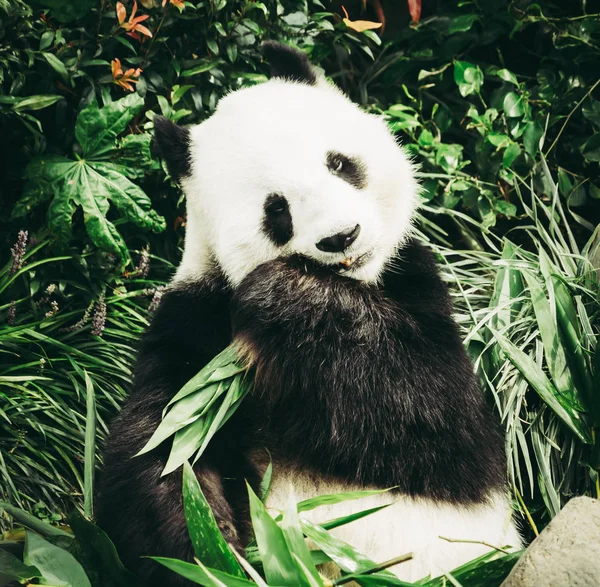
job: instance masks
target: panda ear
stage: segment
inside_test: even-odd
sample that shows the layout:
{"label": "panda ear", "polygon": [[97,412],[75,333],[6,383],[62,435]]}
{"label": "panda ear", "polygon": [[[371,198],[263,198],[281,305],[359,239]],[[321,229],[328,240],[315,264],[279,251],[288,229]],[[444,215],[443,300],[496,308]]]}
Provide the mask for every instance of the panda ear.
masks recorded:
{"label": "panda ear", "polygon": [[170,174],[178,183],[183,177],[187,177],[191,175],[190,132],[186,129],[161,116],[154,116],[154,135],[160,156],[165,160]]}
{"label": "panda ear", "polygon": [[311,65],[306,55],[299,50],[275,41],[266,41],[262,43],[262,51],[265,58],[271,67],[271,76],[275,78],[283,78],[304,83],[311,85],[315,85],[317,81],[317,75],[314,69]]}

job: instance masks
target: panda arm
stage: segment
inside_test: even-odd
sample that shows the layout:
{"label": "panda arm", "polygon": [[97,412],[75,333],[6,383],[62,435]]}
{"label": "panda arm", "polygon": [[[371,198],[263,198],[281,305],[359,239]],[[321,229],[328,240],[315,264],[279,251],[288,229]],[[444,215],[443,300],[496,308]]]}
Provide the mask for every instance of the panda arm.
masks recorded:
{"label": "panda arm", "polygon": [[[147,454],[132,458],[144,445],[160,422],[164,407],[185,382],[230,342],[229,298],[225,291],[201,285],[186,284],[167,291],[141,343],[135,368],[132,390],[119,415],[112,424],[104,455],[104,467],[101,473],[97,503],[99,524],[109,533],[126,565],[139,572],[149,585],[172,585],[171,572],[163,578],[157,564],[138,557],[152,555],[192,558],[193,553],[188,535],[182,505],[181,470],[161,478],[170,447],[168,442]],[[234,512],[224,492],[219,462],[209,456],[198,461],[195,471],[207,499],[227,540],[237,543]]]}

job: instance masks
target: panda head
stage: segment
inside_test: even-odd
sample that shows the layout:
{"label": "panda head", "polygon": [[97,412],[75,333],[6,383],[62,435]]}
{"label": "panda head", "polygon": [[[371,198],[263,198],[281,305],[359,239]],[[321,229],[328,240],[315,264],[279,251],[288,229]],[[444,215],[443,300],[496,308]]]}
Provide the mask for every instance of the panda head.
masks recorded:
{"label": "panda head", "polygon": [[216,264],[234,287],[259,264],[281,257],[300,255],[349,277],[370,282],[377,281],[387,263],[409,233],[418,191],[412,166],[381,118],[364,112],[337,89],[317,74],[302,53],[281,44],[270,42],[264,44],[264,51],[273,71],[273,78],[266,83],[235,91],[223,98],[212,116],[201,124],[185,129],[163,118],[155,117],[155,134],[158,146],[172,176],[181,184],[187,199],[187,225],[184,255],[175,280],[199,279]]}

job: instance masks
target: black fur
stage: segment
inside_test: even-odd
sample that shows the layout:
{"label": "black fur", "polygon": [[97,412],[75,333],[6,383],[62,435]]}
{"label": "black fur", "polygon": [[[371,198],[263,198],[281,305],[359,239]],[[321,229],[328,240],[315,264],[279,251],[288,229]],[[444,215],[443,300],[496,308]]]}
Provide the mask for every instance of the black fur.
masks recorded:
{"label": "black fur", "polygon": [[[326,161],[328,169],[357,189],[365,189],[367,186],[367,176],[365,164],[356,157],[350,157],[330,150],[327,154],[327,159]],[[340,165],[341,163],[341,169],[336,171]]]}
{"label": "black fur", "polygon": [[277,78],[278,77],[313,85],[317,83],[317,76],[306,55],[298,50],[278,42],[272,41],[266,41],[262,43],[262,51],[267,61],[271,67],[271,77]]}
{"label": "black fur", "polygon": [[293,223],[287,200],[279,194],[272,193],[268,195],[264,205],[263,230],[265,233],[276,245],[281,246],[287,243],[293,237]]}
{"label": "black fur", "polygon": [[196,473],[226,537],[239,547],[247,538],[247,515],[243,484],[244,476],[254,485],[258,484],[260,462],[252,455],[270,453],[277,459],[290,461],[303,469],[349,481],[386,487],[398,486],[400,492],[458,503],[482,502],[491,489],[503,487],[505,466],[500,429],[485,402],[451,315],[451,302],[431,253],[415,241],[406,244],[378,287],[343,277],[300,257],[273,261],[257,267],[231,294],[221,283],[189,285],[166,294],[143,342],[135,372],[134,390],[111,431],[100,495],[100,525],[108,531],[128,565],[141,572],[145,586],[168,587],[187,584],[136,557],[155,554],[190,559],[191,553],[181,506],[180,471],[159,480],[169,447],[164,446],[144,457],[130,458],[147,440],[160,420],[162,409],[182,384],[230,341],[230,319],[235,337],[244,341],[256,356],[255,391],[245,399],[238,412],[212,442]]}
{"label": "black fur", "polygon": [[165,161],[170,174],[178,183],[183,177],[187,177],[191,175],[190,134],[188,130],[161,116],[155,116],[154,121],[154,134],[160,155]]}

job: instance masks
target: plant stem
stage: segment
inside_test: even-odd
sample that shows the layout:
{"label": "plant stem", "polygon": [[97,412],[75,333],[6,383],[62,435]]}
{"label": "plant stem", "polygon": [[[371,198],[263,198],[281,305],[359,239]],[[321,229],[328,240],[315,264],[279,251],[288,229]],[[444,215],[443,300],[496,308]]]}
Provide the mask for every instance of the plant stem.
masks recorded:
{"label": "plant stem", "polygon": [[333,585],[338,586],[360,578],[361,576],[368,575],[384,570],[392,566],[411,560],[414,556],[412,552],[394,558],[358,573],[354,573],[343,576],[333,582]]}
{"label": "plant stem", "polygon": [[509,554],[509,551],[503,548],[494,545],[488,542],[484,541],[464,539],[456,539],[443,536],[438,537],[448,542],[455,543],[480,544],[488,547],[505,554]]}
{"label": "plant stem", "polygon": [[546,152],[544,156],[547,158],[549,154],[555,146],[573,114],[580,106],[591,94],[594,90],[600,83],[600,79],[598,79],[591,87],[586,93],[583,97],[575,106],[568,115],[565,120],[562,126],[550,147]]}

